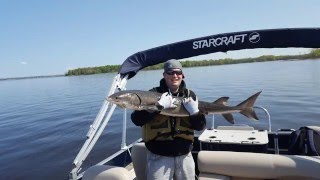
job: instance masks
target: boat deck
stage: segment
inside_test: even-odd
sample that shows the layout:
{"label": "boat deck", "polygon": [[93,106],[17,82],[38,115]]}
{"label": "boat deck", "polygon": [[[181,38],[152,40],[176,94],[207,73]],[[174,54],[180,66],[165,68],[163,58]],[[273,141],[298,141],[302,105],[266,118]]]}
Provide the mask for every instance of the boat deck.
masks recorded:
{"label": "boat deck", "polygon": [[[199,175],[198,165],[197,163],[198,155],[200,151],[223,151],[244,152],[248,152],[270,154],[289,154],[288,150],[290,134],[292,133],[292,130],[282,130],[275,132],[268,132],[265,130],[255,130],[250,128],[242,127],[237,129],[228,127],[221,127],[217,129],[207,129],[203,131],[201,135],[196,135],[194,139],[194,146],[192,152],[194,158],[196,163],[196,174]],[[132,147],[134,144],[129,145],[127,150],[123,150],[119,151],[112,156],[107,160],[102,161],[98,165],[103,165],[115,167],[123,167],[129,171],[131,179],[135,179],[136,176],[133,167],[131,155],[132,151]],[[141,142],[141,140],[135,142],[135,144]],[[226,137],[220,140],[219,137]]]}

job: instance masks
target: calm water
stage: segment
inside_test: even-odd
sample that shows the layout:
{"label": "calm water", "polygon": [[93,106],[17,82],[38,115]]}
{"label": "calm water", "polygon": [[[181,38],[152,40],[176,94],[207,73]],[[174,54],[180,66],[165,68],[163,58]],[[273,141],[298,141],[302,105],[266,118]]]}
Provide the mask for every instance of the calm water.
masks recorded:
{"label": "calm water", "polygon": [[[4,81],[0,81],[0,179],[67,179],[72,166],[72,162],[83,144],[90,125],[93,121],[108,91],[115,74],[98,75],[71,77],[63,77]],[[268,109],[272,120],[272,129],[287,128],[297,128],[307,125],[320,125],[320,60],[315,60],[309,61],[285,61],[230,65],[209,67],[189,68],[184,70],[188,87],[196,92],[200,100],[213,101],[222,96],[230,96],[229,104],[234,106],[256,92],[263,91],[256,102],[256,106],[262,106]],[[122,110],[117,109],[106,129],[93,150],[84,163],[85,167],[96,163],[118,150],[121,142]],[[134,89],[147,90],[152,87],[158,85],[158,81],[162,75],[162,71],[141,72],[134,78],[128,82],[127,89]],[[252,122],[240,115],[235,115],[238,123],[246,123],[261,128],[267,128],[267,122],[265,114],[261,111],[257,110],[260,122]],[[139,128],[135,127],[129,120],[128,125],[128,144],[140,137]],[[215,115],[215,125],[228,125],[219,115]],[[212,119],[209,115],[207,119]]]}

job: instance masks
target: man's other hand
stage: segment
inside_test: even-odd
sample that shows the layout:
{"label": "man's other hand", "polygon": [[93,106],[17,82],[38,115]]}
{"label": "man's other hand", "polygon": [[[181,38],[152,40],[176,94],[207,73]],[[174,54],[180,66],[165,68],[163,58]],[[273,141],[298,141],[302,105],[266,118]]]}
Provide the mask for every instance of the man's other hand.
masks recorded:
{"label": "man's other hand", "polygon": [[198,105],[198,100],[196,96],[196,100],[192,100],[194,99],[190,97],[183,99],[183,105],[185,108],[189,113],[191,115],[197,114],[199,112]]}

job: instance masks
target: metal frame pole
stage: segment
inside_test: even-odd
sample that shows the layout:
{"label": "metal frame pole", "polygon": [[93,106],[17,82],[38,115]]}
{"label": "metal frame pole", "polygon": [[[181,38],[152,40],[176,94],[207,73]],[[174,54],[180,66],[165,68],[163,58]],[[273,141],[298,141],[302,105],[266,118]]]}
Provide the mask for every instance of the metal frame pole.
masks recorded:
{"label": "metal frame pole", "polygon": [[268,123],[269,127],[268,125],[269,130],[267,131],[271,132],[271,128],[272,126],[271,121],[271,117],[268,111],[268,110],[261,106],[255,106],[252,108],[258,108],[263,110],[266,114],[268,118]]}
{"label": "metal frame pole", "polygon": [[[112,106],[109,110],[107,117],[103,119],[107,111],[109,106],[109,102],[105,99],[101,108],[92,125],[90,125],[90,128],[87,134],[87,139],[80,150],[76,157],[74,161],[73,160],[74,167],[71,171],[69,177],[69,179],[77,179],[79,171],[81,170],[81,166],[83,162],[92,149],[94,145],[100,136],[102,132],[107,124],[116,106],[117,105],[112,105]],[[117,74],[114,79],[111,87],[109,91],[108,96],[114,93],[117,88],[120,90],[124,89],[127,82],[127,75],[125,78],[121,79],[120,74]]]}
{"label": "metal frame pole", "polygon": [[124,109],[123,116],[123,125],[122,134],[122,138],[121,149],[127,149],[126,140],[126,134],[127,118],[127,109]]}

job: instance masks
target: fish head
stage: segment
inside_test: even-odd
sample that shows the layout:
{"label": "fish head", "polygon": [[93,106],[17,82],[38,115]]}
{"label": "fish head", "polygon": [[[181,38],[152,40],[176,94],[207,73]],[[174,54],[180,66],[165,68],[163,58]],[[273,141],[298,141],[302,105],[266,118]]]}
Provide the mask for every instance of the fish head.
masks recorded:
{"label": "fish head", "polygon": [[116,93],[115,93],[111,95],[107,98],[107,102],[108,100],[109,102],[117,105],[122,108],[126,108],[136,110],[141,110],[140,104],[141,106],[141,100],[139,96],[135,93],[126,91],[121,91]]}

